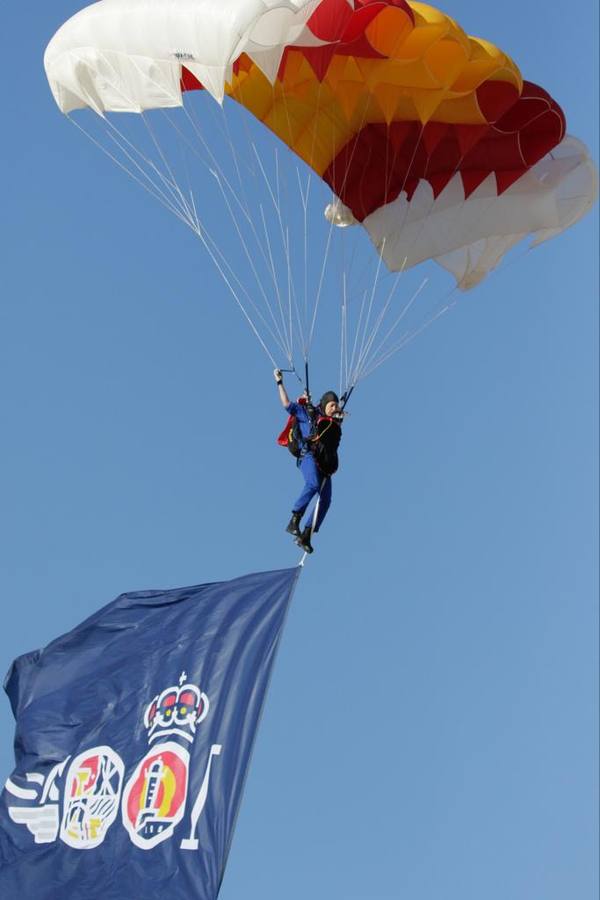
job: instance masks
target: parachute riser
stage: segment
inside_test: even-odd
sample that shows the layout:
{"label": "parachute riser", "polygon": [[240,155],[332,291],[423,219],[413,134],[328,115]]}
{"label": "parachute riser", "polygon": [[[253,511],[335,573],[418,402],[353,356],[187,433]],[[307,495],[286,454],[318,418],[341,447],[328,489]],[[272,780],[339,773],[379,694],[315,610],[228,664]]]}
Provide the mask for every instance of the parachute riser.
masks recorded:
{"label": "parachute riser", "polygon": [[354,389],[355,385],[353,385],[342,395],[340,403],[341,410],[344,411],[347,404]]}

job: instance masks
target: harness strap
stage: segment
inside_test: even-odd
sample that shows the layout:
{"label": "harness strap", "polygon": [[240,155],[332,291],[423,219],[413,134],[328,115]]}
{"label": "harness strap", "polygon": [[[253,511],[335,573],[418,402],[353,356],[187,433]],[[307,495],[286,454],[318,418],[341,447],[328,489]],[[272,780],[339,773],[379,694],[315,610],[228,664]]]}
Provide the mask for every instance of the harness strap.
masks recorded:
{"label": "harness strap", "polygon": [[328,420],[328,425],[320,434],[318,433],[310,438],[311,441],[316,442],[322,438],[324,434],[326,434],[329,429],[332,425],[334,420],[332,418],[322,416],[317,422],[317,428],[320,421]]}

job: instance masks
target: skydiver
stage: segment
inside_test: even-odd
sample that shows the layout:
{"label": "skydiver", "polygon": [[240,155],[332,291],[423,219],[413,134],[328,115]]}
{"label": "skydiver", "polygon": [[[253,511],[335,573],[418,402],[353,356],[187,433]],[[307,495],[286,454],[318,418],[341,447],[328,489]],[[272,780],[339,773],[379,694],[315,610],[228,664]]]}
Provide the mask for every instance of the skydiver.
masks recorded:
{"label": "skydiver", "polygon": [[[304,402],[291,402],[285,389],[281,369],[274,369],[274,376],[282,405],[289,415],[295,417],[300,433],[300,448],[297,463],[305,482],[302,491],[293,505],[291,518],[285,530],[294,536],[299,547],[307,553],[312,553],[311,536],[319,530],[331,503],[332,492],[331,477],[338,468],[338,448],[341,438],[341,422],[342,414],[338,395],[332,390],[324,392],[317,408],[312,407],[308,394],[304,394]],[[306,518],[302,529],[301,520],[314,496],[317,495],[318,510],[314,530],[312,526],[314,506]]]}

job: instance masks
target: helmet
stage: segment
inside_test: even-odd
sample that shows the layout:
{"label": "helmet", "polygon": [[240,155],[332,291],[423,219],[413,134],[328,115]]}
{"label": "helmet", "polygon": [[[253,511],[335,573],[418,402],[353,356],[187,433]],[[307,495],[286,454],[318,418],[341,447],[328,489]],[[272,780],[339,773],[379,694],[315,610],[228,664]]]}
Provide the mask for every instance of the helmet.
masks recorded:
{"label": "helmet", "polygon": [[328,391],[324,393],[319,402],[319,406],[324,413],[326,405],[330,402],[334,402],[339,404],[339,398],[337,394],[333,391]]}

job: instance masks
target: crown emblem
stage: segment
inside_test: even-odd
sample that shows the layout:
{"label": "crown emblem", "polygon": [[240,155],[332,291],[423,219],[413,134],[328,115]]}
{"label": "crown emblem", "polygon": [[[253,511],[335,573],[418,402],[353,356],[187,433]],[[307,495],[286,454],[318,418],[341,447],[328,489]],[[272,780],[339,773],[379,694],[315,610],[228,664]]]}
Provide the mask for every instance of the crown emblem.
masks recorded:
{"label": "crown emblem", "polygon": [[195,685],[187,682],[187,674],[183,671],[177,685],[166,688],[160,695],[155,696],[146,709],[144,716],[144,724],[148,732],[148,742],[151,743],[159,738],[176,735],[191,743],[194,741],[197,725],[206,718],[209,710],[209,698]]}

